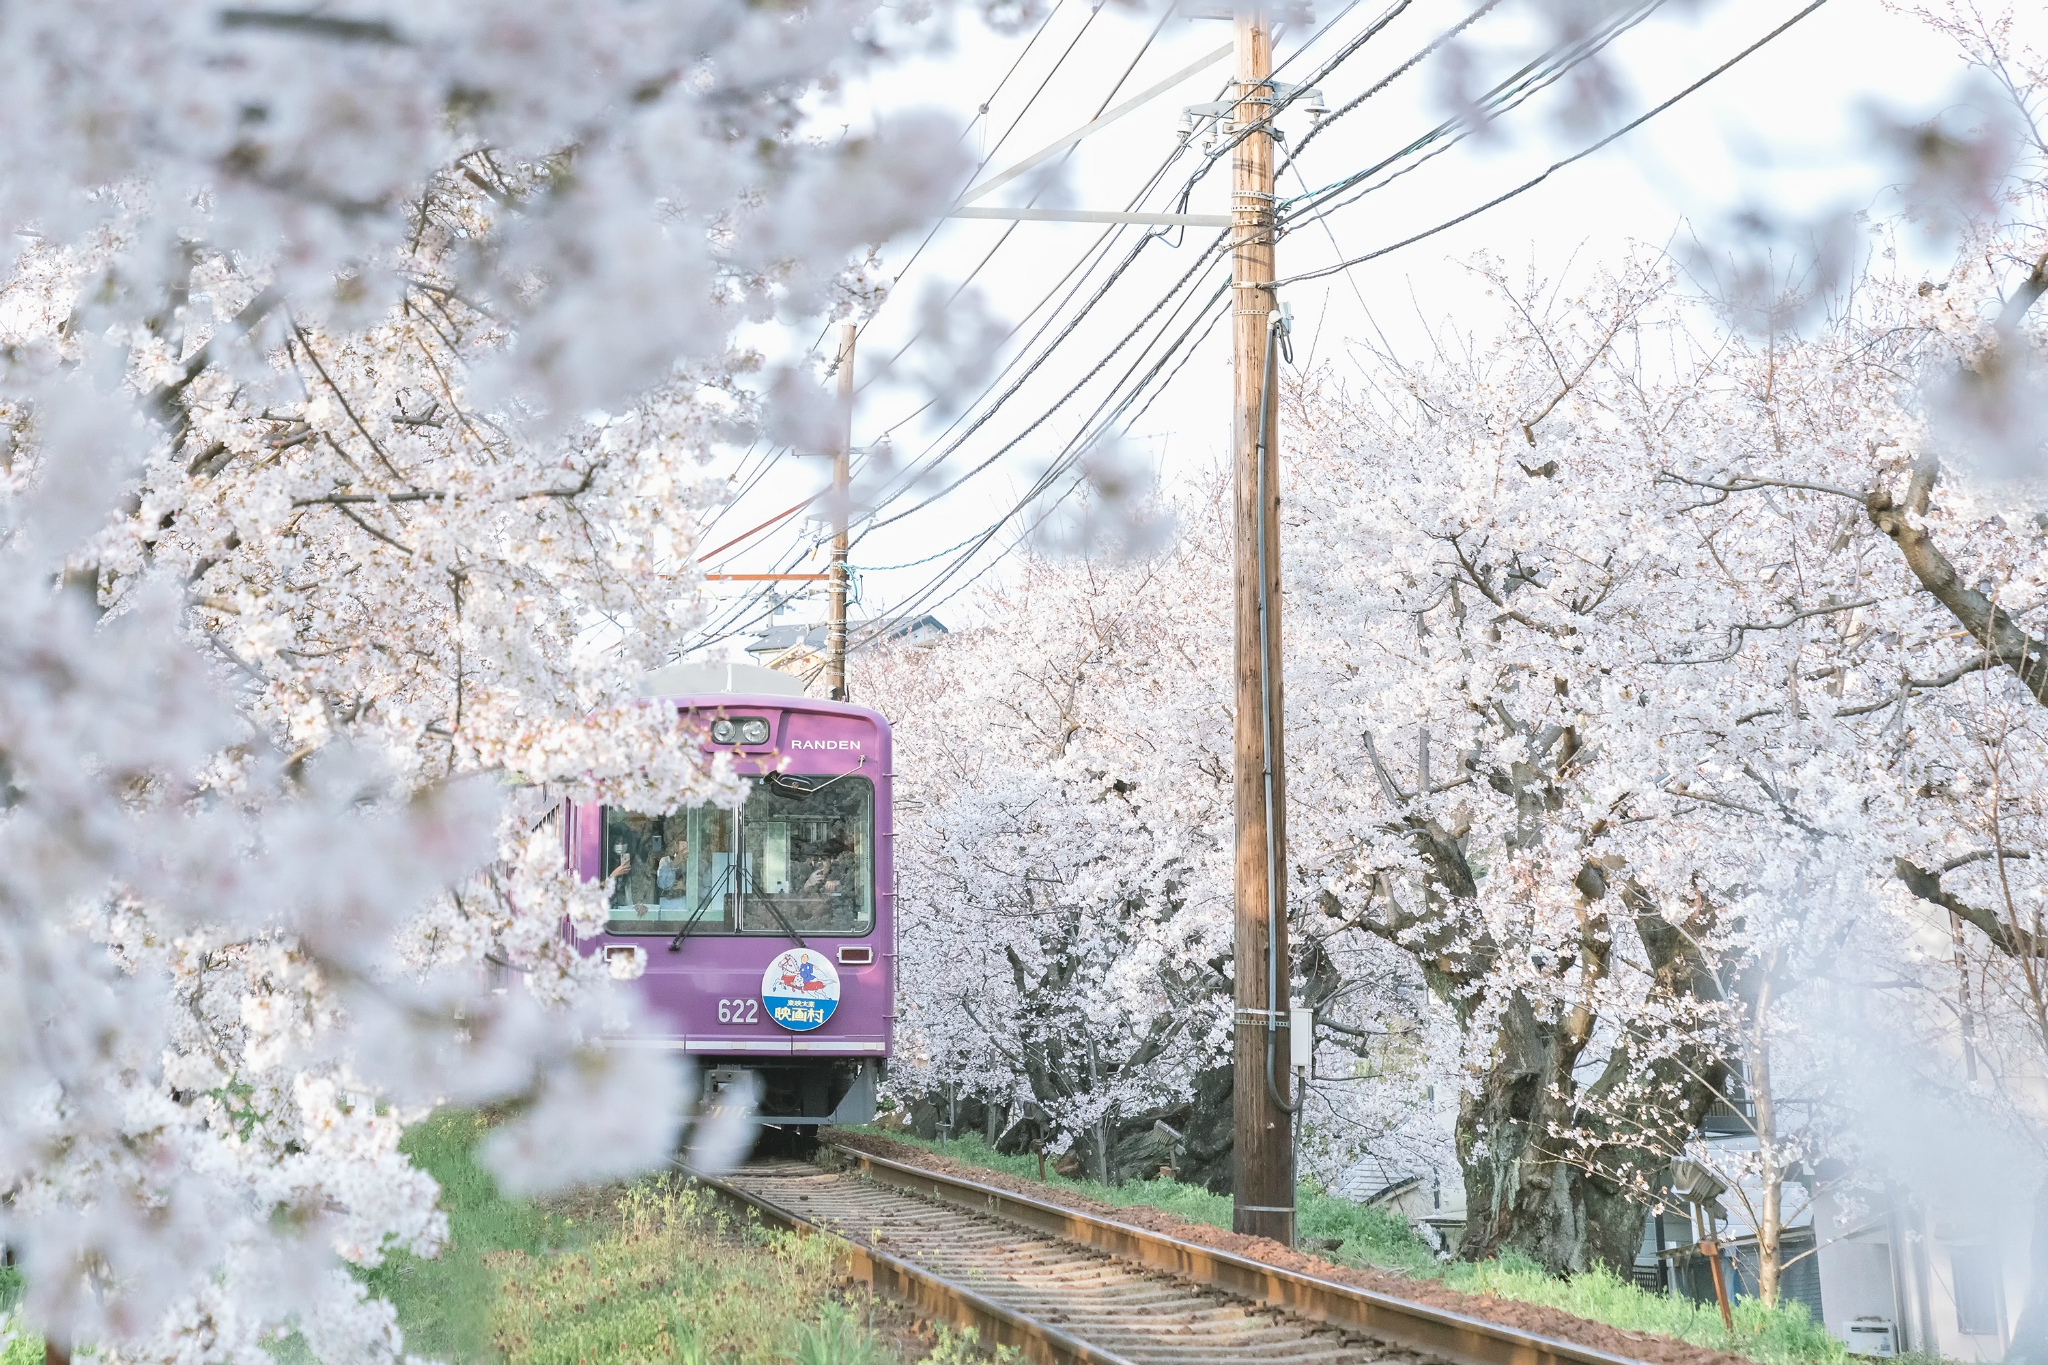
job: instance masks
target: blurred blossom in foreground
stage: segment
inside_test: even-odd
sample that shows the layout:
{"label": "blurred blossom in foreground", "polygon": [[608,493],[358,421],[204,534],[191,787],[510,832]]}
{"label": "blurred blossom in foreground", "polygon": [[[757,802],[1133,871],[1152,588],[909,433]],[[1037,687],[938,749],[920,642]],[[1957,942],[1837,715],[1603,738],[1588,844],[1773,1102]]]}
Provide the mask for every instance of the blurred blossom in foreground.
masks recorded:
{"label": "blurred blossom in foreground", "polygon": [[[394,1314],[346,1273],[399,1250],[432,1255],[447,1235],[433,1184],[397,1151],[401,1129],[438,1104],[492,1105],[507,1115],[482,1152],[510,1190],[629,1175],[672,1154],[692,1108],[690,1080],[672,1058],[603,1044],[633,1026],[630,999],[561,932],[600,925],[606,889],[570,877],[550,813],[567,792],[646,807],[733,798],[735,782],[655,711],[615,703],[701,619],[693,530],[718,493],[703,467],[717,444],[759,427],[762,361],[734,341],[739,328],[874,307],[871,248],[937,213],[966,169],[949,124],[909,113],[874,138],[811,139],[806,110],[919,38],[866,0],[804,3],[439,0],[273,9],[178,0],[32,0],[0,10],[0,136],[12,150],[0,188],[0,948],[0,1235],[27,1275],[26,1326],[119,1361],[252,1359],[292,1331],[324,1362],[400,1358]],[[696,1116],[692,1148],[713,1163],[744,1150],[748,1107],[741,1093]]]}
{"label": "blurred blossom in foreground", "polygon": [[1025,514],[1035,548],[1056,556],[1100,556],[1141,560],[1158,552],[1173,538],[1175,514],[1160,498],[1157,466],[1143,448],[1107,435],[1084,448],[1069,470],[1051,469],[1043,476],[1051,490]]}
{"label": "blurred blossom in foreground", "polygon": [[1945,454],[1967,475],[1995,482],[2036,479],[2048,473],[2043,457],[2048,441],[2048,367],[2044,367],[2040,352],[2023,337],[2014,337],[2003,344],[1988,348],[1972,361],[1955,366],[1929,385],[1926,394],[1930,422]]}

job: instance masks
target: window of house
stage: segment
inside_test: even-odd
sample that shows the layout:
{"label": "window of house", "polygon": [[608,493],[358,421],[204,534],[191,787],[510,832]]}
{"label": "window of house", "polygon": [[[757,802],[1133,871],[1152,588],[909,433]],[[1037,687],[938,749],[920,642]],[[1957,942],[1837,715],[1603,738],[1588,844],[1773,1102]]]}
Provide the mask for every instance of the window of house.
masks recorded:
{"label": "window of house", "polygon": [[1998,1336],[2003,1332],[2003,1313],[2001,1276],[1995,1248],[1987,1246],[1960,1246],[1953,1248],[1951,1255],[1954,1294],[1959,1330],[1962,1334]]}

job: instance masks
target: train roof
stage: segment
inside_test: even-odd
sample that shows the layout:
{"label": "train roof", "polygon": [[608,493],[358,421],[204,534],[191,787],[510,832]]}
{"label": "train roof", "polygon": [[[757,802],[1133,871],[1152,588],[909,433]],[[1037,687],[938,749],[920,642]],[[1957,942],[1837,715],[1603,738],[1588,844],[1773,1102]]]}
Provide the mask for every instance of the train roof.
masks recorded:
{"label": "train roof", "polygon": [[887,719],[869,707],[807,696],[803,681],[791,674],[753,663],[676,663],[646,674],[636,690],[644,697],[704,704],[714,698],[730,697],[738,705],[782,705],[795,710],[863,716],[888,724]]}
{"label": "train roof", "polygon": [[642,696],[676,698],[731,694],[755,697],[782,697],[805,698],[806,690],[802,680],[788,673],[753,663],[676,663],[651,672],[640,683],[638,690]]}

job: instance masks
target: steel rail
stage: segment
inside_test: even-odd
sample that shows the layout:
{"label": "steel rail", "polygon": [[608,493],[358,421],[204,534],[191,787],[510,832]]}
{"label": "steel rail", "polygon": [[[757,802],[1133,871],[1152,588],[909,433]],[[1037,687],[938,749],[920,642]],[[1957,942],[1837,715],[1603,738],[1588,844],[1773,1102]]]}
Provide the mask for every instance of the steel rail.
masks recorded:
{"label": "steel rail", "polygon": [[1627,1358],[1442,1309],[1276,1267],[1246,1257],[1087,1214],[1068,1207],[833,1144],[831,1149],[873,1181],[1024,1226],[1321,1324],[1444,1357],[1460,1365],[1640,1365]]}
{"label": "steel rail", "polygon": [[881,1295],[910,1306],[926,1318],[974,1328],[988,1344],[1014,1347],[1032,1359],[1068,1365],[1132,1365],[1124,1357],[1085,1343],[1053,1326],[999,1304],[969,1287],[856,1241],[721,1179],[691,1172],[691,1178],[725,1199],[757,1212],[763,1220],[801,1234],[826,1236],[842,1242],[849,1275]]}

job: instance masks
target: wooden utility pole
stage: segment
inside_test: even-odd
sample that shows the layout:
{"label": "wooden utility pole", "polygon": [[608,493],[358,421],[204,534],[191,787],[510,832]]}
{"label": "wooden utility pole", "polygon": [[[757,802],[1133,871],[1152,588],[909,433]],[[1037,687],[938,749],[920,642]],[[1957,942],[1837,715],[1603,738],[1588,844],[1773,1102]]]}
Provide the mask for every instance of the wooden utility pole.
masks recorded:
{"label": "wooden utility pole", "polygon": [[1233,155],[1233,231],[1235,731],[1234,736],[1235,858],[1234,1230],[1293,1244],[1295,1232],[1288,1011],[1290,1000],[1285,904],[1285,809],[1280,652],[1276,394],[1267,369],[1274,317],[1274,165],[1272,140],[1262,126],[1273,111],[1270,23],[1263,13],[1243,12],[1235,19],[1236,129],[1261,127],[1240,141]]}
{"label": "wooden utility pole", "polygon": [[831,700],[842,701],[849,699],[846,673],[848,574],[848,510],[854,390],[853,375],[857,327],[850,322],[840,325],[837,371],[841,426],[840,439],[834,452],[832,511],[835,530],[828,593],[827,664],[826,677]]}

